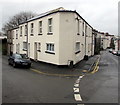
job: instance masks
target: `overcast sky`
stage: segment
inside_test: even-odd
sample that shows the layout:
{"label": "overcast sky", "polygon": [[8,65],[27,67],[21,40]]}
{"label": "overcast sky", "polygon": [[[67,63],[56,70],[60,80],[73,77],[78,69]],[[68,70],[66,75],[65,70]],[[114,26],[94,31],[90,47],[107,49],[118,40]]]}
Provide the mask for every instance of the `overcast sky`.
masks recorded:
{"label": "overcast sky", "polygon": [[[100,31],[107,32],[108,32],[111,34],[119,35],[118,34],[118,4],[119,0],[0,0],[0,15],[1,13],[0,19],[0,23],[1,23],[3,24],[9,20],[9,18],[18,13],[22,11],[30,11],[34,12],[38,14],[54,9],[59,7],[63,7],[66,9],[72,10],[76,10],[92,27]],[[2,27],[1,24],[0,24],[0,28]]]}

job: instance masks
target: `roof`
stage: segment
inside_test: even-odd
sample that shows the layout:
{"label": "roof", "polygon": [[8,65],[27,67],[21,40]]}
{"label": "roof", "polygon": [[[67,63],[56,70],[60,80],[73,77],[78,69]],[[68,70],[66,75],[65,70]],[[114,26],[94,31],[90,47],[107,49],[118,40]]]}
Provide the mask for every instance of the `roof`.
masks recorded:
{"label": "roof", "polygon": [[92,26],[86,22],[84,18],[81,17],[78,13],[78,12],[70,10],[65,10],[65,9],[61,7],[56,9],[55,9],[41,14],[30,19],[25,22],[24,22],[20,24],[19,25],[29,22],[39,19],[46,16],[60,12],[72,13],[76,13],[81,19],[85,21],[86,25],[87,23],[92,29]]}

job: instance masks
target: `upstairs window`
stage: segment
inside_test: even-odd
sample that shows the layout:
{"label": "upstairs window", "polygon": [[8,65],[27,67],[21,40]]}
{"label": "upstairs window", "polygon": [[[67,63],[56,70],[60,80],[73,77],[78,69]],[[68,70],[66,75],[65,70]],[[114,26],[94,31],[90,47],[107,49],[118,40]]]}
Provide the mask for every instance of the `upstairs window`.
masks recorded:
{"label": "upstairs window", "polygon": [[25,37],[27,34],[27,25],[25,25]]}
{"label": "upstairs window", "polygon": [[22,36],[22,26],[20,26],[20,36]]}
{"label": "upstairs window", "polygon": [[87,33],[88,35],[87,31],[88,29],[86,24],[85,27],[85,33],[86,37],[88,36]]}
{"label": "upstairs window", "polygon": [[53,21],[51,17],[49,20],[48,18],[48,33],[52,33],[53,29],[52,31],[52,21]]}
{"label": "upstairs window", "polygon": [[77,29],[78,27],[77,31],[78,29],[77,35],[80,35],[80,19],[77,19]]}
{"label": "upstairs window", "polygon": [[76,42],[75,53],[76,54],[80,52],[80,42]]}
{"label": "upstairs window", "polygon": [[33,36],[34,28],[34,24],[32,22],[31,24],[31,36]]}
{"label": "upstairs window", "polygon": [[39,33],[41,36],[42,32],[42,21],[39,21]]}
{"label": "upstairs window", "polygon": [[16,30],[16,39],[18,39],[18,30]]}
{"label": "upstairs window", "polygon": [[84,21],[82,26],[83,28],[82,36],[84,36]]}

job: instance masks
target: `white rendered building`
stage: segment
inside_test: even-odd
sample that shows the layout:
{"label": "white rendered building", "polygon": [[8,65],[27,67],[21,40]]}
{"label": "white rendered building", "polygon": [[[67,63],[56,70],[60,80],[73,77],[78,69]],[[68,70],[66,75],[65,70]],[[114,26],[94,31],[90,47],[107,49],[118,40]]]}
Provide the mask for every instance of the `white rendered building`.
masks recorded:
{"label": "white rendered building", "polygon": [[58,8],[60,9],[53,10],[42,14],[38,16],[28,20],[27,22],[21,24],[17,27],[16,28],[11,30],[13,39],[12,43],[13,49],[12,47],[13,53],[27,54],[31,59],[32,59],[40,61],[57,65],[64,65],[75,64],[82,60],[85,56],[90,56],[94,55],[94,37],[92,33],[92,27],[75,11],[65,10],[62,8]]}

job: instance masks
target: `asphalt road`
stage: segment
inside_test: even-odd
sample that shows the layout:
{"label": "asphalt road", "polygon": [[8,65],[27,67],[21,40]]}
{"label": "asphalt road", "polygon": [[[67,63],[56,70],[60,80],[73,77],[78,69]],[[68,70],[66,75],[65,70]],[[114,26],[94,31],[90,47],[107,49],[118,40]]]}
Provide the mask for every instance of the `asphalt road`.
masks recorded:
{"label": "asphalt road", "polygon": [[107,51],[103,51],[102,53],[101,51],[101,57],[99,65],[99,71],[93,74],[85,76],[80,83],[81,96],[82,96],[84,104],[85,103],[118,103],[118,58],[117,56],[112,54]]}
{"label": "asphalt road", "polygon": [[3,103],[39,103],[62,103],[60,102],[67,103],[74,103],[75,101],[73,97],[73,92],[72,88],[75,80],[75,78],[69,78],[63,77],[65,78],[53,76],[47,76],[35,73],[27,69],[16,68],[10,67],[12,66],[7,65],[7,61],[3,59],[3,94],[3,98],[2,96]]}
{"label": "asphalt road", "polygon": [[106,51],[102,51],[101,58],[99,66],[100,66],[99,71],[93,74],[88,74],[83,77],[79,84],[81,84],[79,86],[80,94],[82,98],[82,102],[77,102],[74,97],[73,87],[75,82],[78,77],[64,77],[54,76],[50,76],[39,74],[29,70],[29,69],[14,68],[8,65],[7,60],[7,59],[3,57],[2,64],[3,66],[2,71],[3,69],[2,80],[2,99],[3,103],[118,103],[118,57],[117,57]]}

